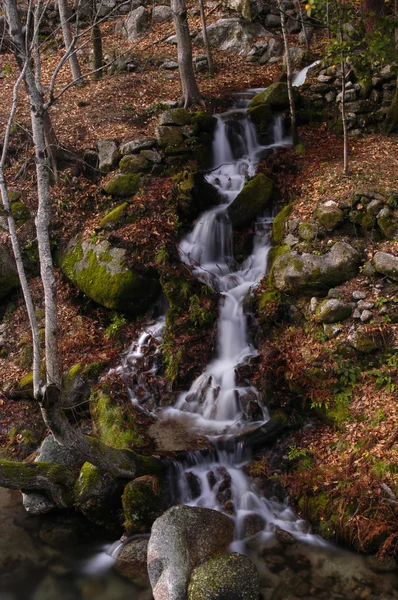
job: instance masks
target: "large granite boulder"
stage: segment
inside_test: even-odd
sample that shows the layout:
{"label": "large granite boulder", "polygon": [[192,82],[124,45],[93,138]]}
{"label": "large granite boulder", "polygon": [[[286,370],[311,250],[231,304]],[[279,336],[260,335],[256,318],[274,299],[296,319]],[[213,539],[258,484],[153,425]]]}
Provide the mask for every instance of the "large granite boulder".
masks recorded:
{"label": "large granite boulder", "polygon": [[395,281],[398,281],[398,257],[386,252],[376,252],[373,258],[373,264],[376,272],[386,276]]}
{"label": "large granite boulder", "polygon": [[228,207],[228,213],[233,227],[237,229],[242,229],[248,226],[260,213],[264,211],[269,204],[272,198],[273,188],[273,183],[271,179],[264,174],[260,173],[248,182],[233,201]]}
{"label": "large granite boulder", "polygon": [[[216,47],[222,51],[227,51],[241,55],[246,54],[249,52],[253,38],[265,36],[266,31],[259,23],[252,23],[236,18],[229,18],[227,19],[221,19],[212,24],[207,27],[207,32],[210,45]],[[203,36],[201,33],[196,37],[199,42],[203,43]]]}
{"label": "large granite boulder", "polygon": [[5,297],[13,290],[19,286],[19,279],[15,264],[11,257],[10,253],[5,245],[0,244],[0,300]]}
{"label": "large granite boulder", "polygon": [[148,20],[146,11],[143,5],[131,11],[126,19],[124,26],[125,31],[126,35],[128,41],[133,41],[146,31],[148,24]]}
{"label": "large granite boulder", "polygon": [[171,508],[154,522],[148,546],[148,572],[155,600],[187,600],[187,589],[192,569],[196,566],[226,551],[233,539],[234,525],[232,520],[222,513],[205,508],[200,508],[181,505]]}
{"label": "large granite boulder", "polygon": [[361,260],[357,251],[345,242],[336,242],[329,252],[322,256],[304,253],[300,255],[297,251],[286,251],[279,255],[275,260],[272,267],[271,274],[275,287],[279,290],[288,294],[301,293],[305,295],[318,292],[326,292],[330,289],[354,277],[358,272]]}
{"label": "large granite boulder", "polygon": [[188,589],[188,600],[258,600],[259,596],[259,576],[256,568],[253,562],[244,555],[236,553],[230,553],[217,557],[198,566],[193,570]]}
{"label": "large granite boulder", "polygon": [[89,240],[76,238],[71,241],[66,249],[57,257],[60,266],[66,277],[91,299],[103,306],[110,309],[132,314],[143,313],[159,291],[159,284],[158,280],[141,273],[136,272],[126,265],[126,250],[112,246],[108,241],[104,240],[97,244]]}

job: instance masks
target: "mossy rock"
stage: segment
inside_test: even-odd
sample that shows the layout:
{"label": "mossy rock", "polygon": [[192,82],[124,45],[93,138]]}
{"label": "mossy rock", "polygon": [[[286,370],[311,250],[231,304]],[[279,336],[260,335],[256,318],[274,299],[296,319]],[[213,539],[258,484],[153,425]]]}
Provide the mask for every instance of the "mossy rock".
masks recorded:
{"label": "mossy rock", "polygon": [[161,496],[158,478],[154,476],[143,476],[128,483],[124,489],[122,501],[124,516],[124,526],[128,534],[140,533],[149,531],[153,523],[168,507]]}
{"label": "mossy rock", "polygon": [[299,237],[306,241],[311,241],[315,239],[318,235],[319,229],[318,225],[312,222],[304,221],[299,223],[298,229]]}
{"label": "mossy rock", "polygon": [[363,327],[358,327],[349,337],[349,342],[354,349],[363,354],[369,354],[374,352],[380,349],[382,340],[378,338],[378,337],[374,331],[369,331]]}
{"label": "mossy rock", "polygon": [[14,190],[8,190],[7,195],[8,193],[8,200],[10,204],[14,203],[19,202],[22,196],[21,192]]}
{"label": "mossy rock", "polygon": [[329,232],[334,230],[337,226],[343,222],[344,216],[342,211],[335,202],[330,201],[323,204],[318,207],[316,212],[317,218],[321,225]]}
{"label": "mossy rock", "polygon": [[383,252],[376,252],[373,258],[373,262],[374,268],[376,272],[385,276],[389,278],[394,281],[398,281],[398,256],[389,253]]}
{"label": "mossy rock", "polygon": [[[274,110],[280,110],[289,107],[288,87],[286,83],[282,82],[277,82],[272,84],[263,91],[254,96],[250,103],[250,108],[252,108],[260,105],[264,105]],[[299,96],[297,90],[294,90],[295,96]]]}
{"label": "mossy rock", "polygon": [[137,429],[136,423],[129,403],[124,404],[119,404],[106,394],[100,391],[98,391],[91,395],[91,412],[95,431],[99,439],[107,445],[119,449],[137,447],[142,446],[142,438]]}
{"label": "mossy rock", "polygon": [[202,172],[198,171],[194,172],[186,170],[173,177],[175,183],[172,195],[174,205],[175,205],[179,218],[185,221],[191,221],[202,212],[219,202],[219,197],[216,190],[205,178]]}
{"label": "mossy rock", "polygon": [[119,164],[119,168],[122,173],[127,174],[134,174],[147,171],[151,168],[151,164],[143,155],[126,155],[120,160]]}
{"label": "mossy rock", "polygon": [[126,201],[115,208],[101,219],[100,223],[100,227],[104,229],[113,229],[123,224],[125,220],[127,210],[129,205]]}
{"label": "mossy rock", "polygon": [[243,555],[234,552],[216,557],[194,568],[191,577],[188,587],[188,600],[220,600],[224,599],[233,600],[258,600],[259,596],[259,576],[255,565],[250,559]]}
{"label": "mossy rock", "polygon": [[17,228],[27,222],[30,218],[30,214],[29,210],[24,203],[19,201],[15,202],[12,202],[10,207],[12,215],[14,218]]}
{"label": "mossy rock", "polygon": [[18,389],[22,391],[29,392],[32,396],[33,398],[33,372],[30,372],[18,381]]}
{"label": "mossy rock", "polygon": [[332,298],[329,298],[318,304],[315,317],[318,322],[329,324],[339,322],[344,320],[351,316],[352,312],[352,306],[340,300]]}
{"label": "mossy rock", "polygon": [[83,240],[78,238],[71,241],[65,251],[61,252],[58,258],[58,263],[66,277],[91,299],[103,306],[110,309],[133,314],[139,314],[146,311],[151,301],[153,301],[159,290],[159,283],[157,279],[138,273],[127,267],[126,262],[126,249],[113,247],[107,240],[96,244],[88,240]]}
{"label": "mossy rock", "polygon": [[121,526],[121,518],[122,513],[121,496],[123,489],[123,484],[120,480],[116,480],[108,474],[99,472],[101,471],[89,462],[84,462],[74,486],[74,502],[75,508],[85,516],[89,520],[97,525],[110,529],[116,526]]}
{"label": "mossy rock", "polygon": [[192,116],[190,112],[183,108],[176,108],[167,110],[160,115],[158,122],[158,126],[166,126],[170,125],[179,126],[183,126],[191,124],[192,120]]}
{"label": "mossy rock", "polygon": [[8,294],[19,286],[19,279],[17,271],[14,262],[11,257],[6,246],[1,244],[0,245],[0,300],[8,295]]}
{"label": "mossy rock", "polygon": [[291,214],[293,207],[291,204],[286,206],[275,216],[272,227],[272,238],[274,243],[277,244],[281,243],[285,235],[285,226],[288,219]]}
{"label": "mossy rock", "polygon": [[138,174],[128,173],[122,173],[114,176],[106,183],[104,184],[103,188],[106,193],[112,196],[119,197],[132,197],[137,192],[140,182],[140,178]]}
{"label": "mossy rock", "polygon": [[178,127],[168,126],[158,126],[156,129],[156,136],[158,144],[161,147],[177,146],[178,148],[183,142],[183,137],[182,133]]}
{"label": "mossy rock", "polygon": [[386,239],[391,240],[398,240],[398,225],[397,220],[393,214],[388,208],[383,208],[377,216],[377,224],[381,232]]}
{"label": "mossy rock", "polygon": [[273,181],[262,172],[252,179],[246,184],[238,195],[228,207],[228,212],[232,225],[236,229],[242,229],[250,225],[258,215],[262,213],[271,203],[273,192]]}
{"label": "mossy rock", "polygon": [[192,122],[194,125],[194,135],[199,135],[203,133],[208,134],[213,134],[214,131],[217,125],[217,118],[211,115],[207,114],[203,112],[199,112],[194,114],[192,118]]}
{"label": "mossy rock", "polygon": [[274,115],[270,107],[266,104],[258,104],[260,105],[253,106],[248,109],[248,113],[252,121],[257,127],[261,134],[265,134],[268,130],[274,119]]}

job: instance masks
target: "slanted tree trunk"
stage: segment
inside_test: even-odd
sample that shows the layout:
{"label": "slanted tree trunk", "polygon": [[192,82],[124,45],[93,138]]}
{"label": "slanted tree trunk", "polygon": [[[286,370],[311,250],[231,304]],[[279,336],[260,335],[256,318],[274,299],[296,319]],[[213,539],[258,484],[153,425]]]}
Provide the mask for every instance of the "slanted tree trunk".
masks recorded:
{"label": "slanted tree trunk", "polygon": [[278,7],[281,18],[281,25],[283,40],[284,41],[285,55],[287,78],[287,83],[289,103],[291,124],[291,132],[293,141],[293,145],[297,145],[299,140],[298,139],[295,105],[292,82],[292,68],[286,26],[286,17],[282,7],[281,0],[278,0]]}
{"label": "slanted tree trunk", "polygon": [[212,77],[214,74],[214,68],[211,50],[207,33],[206,21],[205,19],[204,4],[203,0],[199,0],[202,29],[203,38],[208,64],[209,75]]}
{"label": "slanted tree trunk", "polygon": [[81,72],[79,63],[77,57],[76,53],[74,51],[74,42],[73,37],[71,31],[69,20],[69,13],[67,4],[67,0],[58,0],[58,4],[60,19],[61,26],[63,34],[65,49],[70,52],[69,61],[74,82],[75,81],[79,81],[81,78]]}
{"label": "slanted tree trunk", "polygon": [[185,0],[171,0],[171,7],[177,40],[178,58],[179,70],[182,89],[182,98],[179,104],[186,108],[193,104],[198,103],[204,106],[204,102],[198,87],[193,70],[192,57],[192,48],[190,35],[187,18],[187,12]]}

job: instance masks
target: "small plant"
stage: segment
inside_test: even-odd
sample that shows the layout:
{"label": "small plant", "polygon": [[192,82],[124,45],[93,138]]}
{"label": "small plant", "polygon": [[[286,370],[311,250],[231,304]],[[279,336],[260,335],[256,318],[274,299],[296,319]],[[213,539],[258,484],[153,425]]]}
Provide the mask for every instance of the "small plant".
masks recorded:
{"label": "small plant", "polygon": [[294,445],[290,446],[289,446],[287,454],[289,461],[294,461],[309,456],[308,450],[303,448],[299,448],[298,446]]}
{"label": "small plant", "polygon": [[158,252],[156,253],[155,260],[156,264],[160,266],[168,264],[169,260],[169,254],[165,245],[161,245],[159,248]]}
{"label": "small plant", "polygon": [[122,315],[117,314],[112,317],[111,322],[108,326],[105,331],[105,337],[108,339],[113,339],[117,337],[120,332],[127,322],[126,318]]}
{"label": "small plant", "polygon": [[207,324],[211,321],[212,317],[212,312],[201,304],[200,298],[196,294],[191,297],[189,307],[189,317],[192,323],[196,326],[202,326]]}
{"label": "small plant", "polygon": [[34,445],[37,441],[36,437],[32,431],[28,429],[24,429],[21,434],[21,441],[24,445],[29,446]]}
{"label": "small plant", "polygon": [[390,301],[385,297],[383,296],[379,296],[374,303],[376,308],[380,309],[381,308],[387,303]]}

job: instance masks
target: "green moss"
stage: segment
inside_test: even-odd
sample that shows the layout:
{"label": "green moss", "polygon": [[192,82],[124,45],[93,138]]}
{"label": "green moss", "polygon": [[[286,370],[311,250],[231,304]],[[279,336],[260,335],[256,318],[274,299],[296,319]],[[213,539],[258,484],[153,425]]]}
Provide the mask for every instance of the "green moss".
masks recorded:
{"label": "green moss", "polygon": [[267,106],[272,109],[280,109],[287,108],[289,105],[288,91],[287,84],[283,82],[277,82],[269,86],[263,91],[257,94],[253,98],[250,103],[250,108],[263,104]]}
{"label": "green moss", "polygon": [[277,244],[281,243],[285,235],[285,224],[291,214],[293,207],[292,203],[286,206],[275,216],[272,227],[272,238],[274,243]]}
{"label": "green moss", "polygon": [[129,206],[127,202],[125,202],[115,208],[104,217],[100,220],[100,227],[106,229],[115,228],[115,226],[120,225],[124,222],[128,206]]}
{"label": "green moss", "polygon": [[134,446],[138,446],[142,444],[142,439],[137,429],[133,415],[129,410],[129,406],[122,406],[117,404],[108,396],[100,392],[96,392],[91,398],[92,414],[99,439],[105,444],[118,449],[127,448]]}
{"label": "green moss", "polygon": [[74,488],[74,494],[76,499],[79,499],[86,495],[89,490],[99,482],[101,478],[101,474],[98,468],[88,462],[85,462],[82,467],[78,478],[75,483]]}
{"label": "green moss", "polygon": [[248,108],[248,113],[252,121],[257,127],[260,132],[264,134],[267,133],[269,127],[273,120],[273,113],[270,107],[265,104],[259,104],[259,105]]}
{"label": "green moss", "polygon": [[314,223],[306,221],[304,221],[299,223],[298,231],[301,238],[306,241],[311,241],[315,239],[317,237],[318,233],[318,226]]}
{"label": "green moss", "polygon": [[10,208],[11,208],[11,212],[13,216],[17,226],[20,226],[26,222],[30,219],[30,214],[28,208],[21,202],[12,202]]}
{"label": "green moss", "polygon": [[236,229],[243,229],[249,225],[261,212],[265,210],[270,203],[272,198],[274,186],[272,180],[263,173],[260,173],[252,179],[246,184],[238,195],[228,207],[228,212],[232,225]]}
{"label": "green moss", "polygon": [[382,233],[385,238],[389,240],[393,240],[398,239],[398,225],[395,219],[390,215],[388,216],[382,216],[378,217],[377,222],[378,226]]}
{"label": "green moss", "polygon": [[132,534],[145,531],[149,531],[152,524],[157,517],[164,511],[165,507],[160,496],[158,480],[156,477],[137,479],[128,483],[125,487],[122,497],[122,501],[124,516],[124,526],[128,534]]}
{"label": "green moss", "polygon": [[268,267],[269,271],[271,269],[273,264],[278,257],[283,255],[290,251],[290,247],[286,245],[280,245],[278,246],[273,246],[270,250],[268,256]]}
{"label": "green moss", "polygon": [[140,176],[137,174],[132,174],[117,174],[109,181],[104,185],[105,192],[112,196],[121,197],[129,197],[134,196],[138,189],[140,182]]}
{"label": "green moss", "polygon": [[144,156],[138,155],[126,155],[120,160],[119,165],[120,171],[125,174],[134,174],[147,171],[150,167],[150,163]]}
{"label": "green moss", "polygon": [[21,390],[32,390],[33,392],[33,372],[31,372],[24,376],[18,383],[18,388]]}

